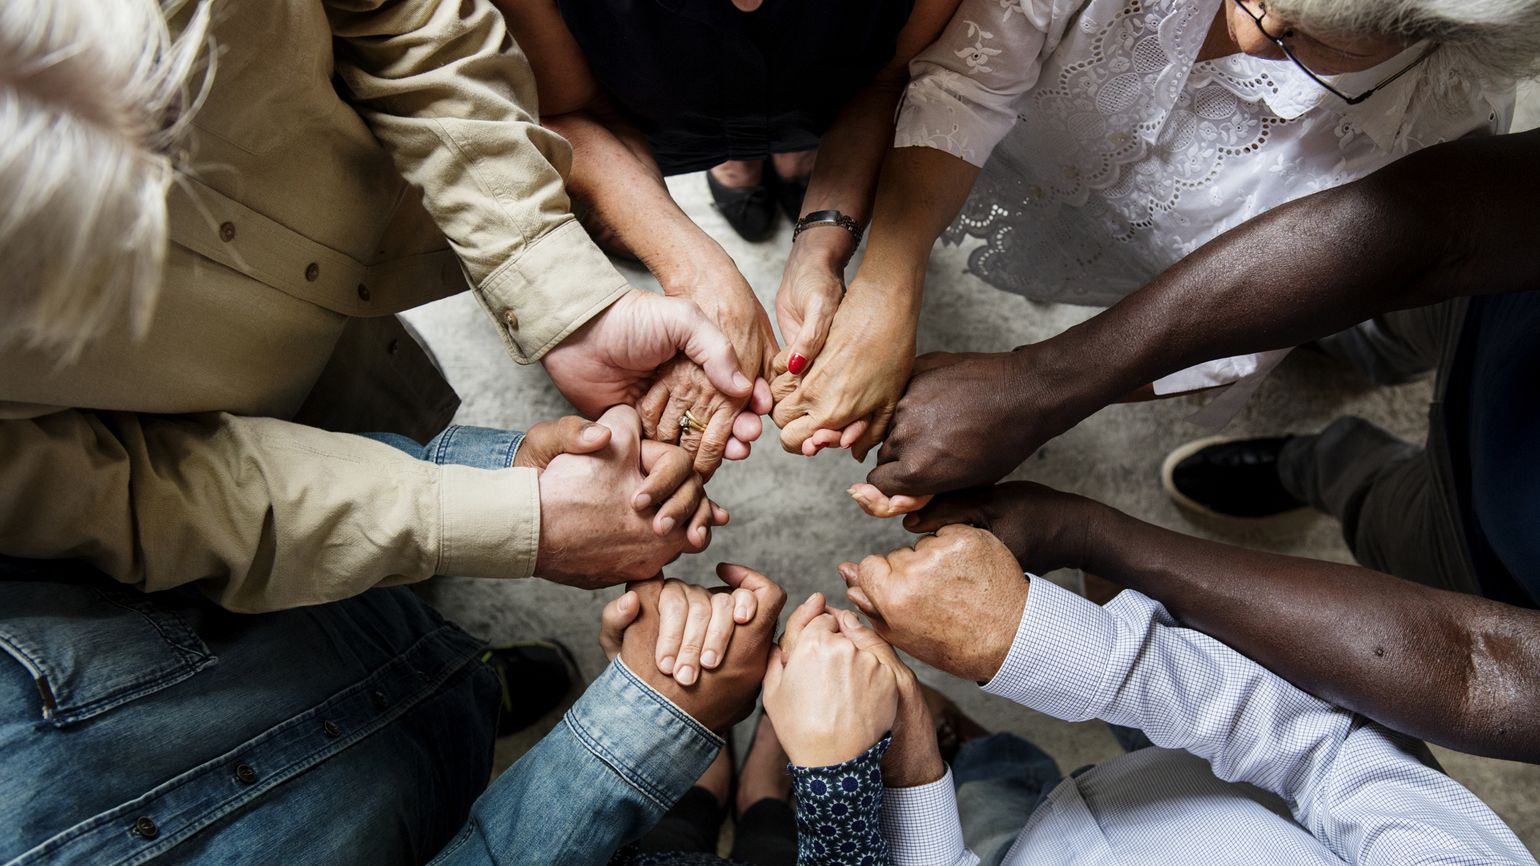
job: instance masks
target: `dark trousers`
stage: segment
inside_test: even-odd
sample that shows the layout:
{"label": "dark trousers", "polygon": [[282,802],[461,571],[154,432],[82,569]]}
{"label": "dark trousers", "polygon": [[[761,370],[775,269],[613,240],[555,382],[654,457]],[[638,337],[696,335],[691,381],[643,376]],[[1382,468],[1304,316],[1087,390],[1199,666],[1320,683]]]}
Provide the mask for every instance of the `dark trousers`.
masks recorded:
{"label": "dark trousers", "polygon": [[[731,858],[753,866],[795,866],[797,859],[797,841],[794,811],[787,801],[765,799],[751,806],[736,822]],[[693,787],[636,846],[643,852],[694,852],[715,854],[723,815],[713,795],[703,788]]]}
{"label": "dark trousers", "polygon": [[1435,395],[1429,414],[1429,430],[1425,446],[1409,444],[1365,419],[1342,417],[1316,435],[1296,437],[1285,445],[1278,464],[1282,484],[1293,494],[1341,522],[1345,539],[1357,560],[1368,567],[1431,586],[1463,592],[1480,593],[1463,530],[1443,420],[1443,398],[1462,331],[1467,303],[1463,299],[1392,313],[1320,341],[1327,353],[1351,365],[1377,384],[1395,384],[1436,370]]}

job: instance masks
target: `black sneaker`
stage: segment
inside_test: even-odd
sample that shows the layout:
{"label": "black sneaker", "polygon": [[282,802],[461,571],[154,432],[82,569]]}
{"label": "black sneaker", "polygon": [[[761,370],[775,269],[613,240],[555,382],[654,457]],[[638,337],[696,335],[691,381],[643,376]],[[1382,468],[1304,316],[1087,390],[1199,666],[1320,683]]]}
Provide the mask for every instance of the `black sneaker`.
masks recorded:
{"label": "black sneaker", "polygon": [[1162,483],[1169,495],[1181,506],[1205,514],[1247,518],[1271,517],[1300,509],[1307,505],[1283,488],[1278,471],[1278,458],[1284,445],[1291,437],[1240,439],[1214,437],[1189,443],[1174,450],[1165,460],[1162,469]]}
{"label": "black sneaker", "polygon": [[716,206],[733,229],[747,241],[756,242],[764,240],[772,234],[777,225],[776,202],[768,184],[771,172],[767,164],[761,185],[742,188],[729,188],[717,181],[710,171],[706,172],[707,182]]}
{"label": "black sneaker", "polygon": [[557,641],[529,641],[487,650],[481,659],[492,668],[502,683],[502,696],[496,736],[507,736],[532,725],[551,711],[561,706],[576,685],[581,684],[581,675],[569,651]]}

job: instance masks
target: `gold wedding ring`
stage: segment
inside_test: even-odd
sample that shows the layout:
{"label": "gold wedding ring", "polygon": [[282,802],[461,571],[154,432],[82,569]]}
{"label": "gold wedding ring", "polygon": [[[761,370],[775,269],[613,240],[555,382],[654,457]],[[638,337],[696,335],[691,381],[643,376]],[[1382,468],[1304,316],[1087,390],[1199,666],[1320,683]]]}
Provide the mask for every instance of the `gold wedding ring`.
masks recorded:
{"label": "gold wedding ring", "polygon": [[679,419],[679,425],[681,432],[692,430],[698,432],[705,432],[706,426],[687,409],[681,415]]}

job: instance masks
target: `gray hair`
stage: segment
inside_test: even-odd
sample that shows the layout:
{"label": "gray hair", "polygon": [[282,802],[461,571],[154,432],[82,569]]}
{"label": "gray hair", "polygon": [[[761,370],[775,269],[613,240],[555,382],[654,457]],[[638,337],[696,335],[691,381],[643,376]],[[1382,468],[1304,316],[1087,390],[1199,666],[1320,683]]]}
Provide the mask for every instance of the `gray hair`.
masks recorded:
{"label": "gray hair", "polygon": [[[173,38],[166,22],[182,1],[140,0],[5,0],[0,5],[0,202],[0,260],[6,287],[0,291],[0,345],[17,342],[58,352],[63,360],[77,356],[90,339],[126,321],[136,335],[147,329],[162,276],[168,240],[166,193],[174,179],[176,142],[209,80],[205,48],[210,12],[206,2],[194,8],[180,36]],[[191,90],[202,73],[203,89]]]}
{"label": "gray hair", "polygon": [[1425,79],[1434,99],[1464,88],[1493,89],[1511,88],[1515,81],[1540,74],[1540,0],[1270,0],[1267,5],[1299,29],[1320,33],[1378,34],[1401,37],[1410,42],[1427,40],[1439,47],[1427,60]]}

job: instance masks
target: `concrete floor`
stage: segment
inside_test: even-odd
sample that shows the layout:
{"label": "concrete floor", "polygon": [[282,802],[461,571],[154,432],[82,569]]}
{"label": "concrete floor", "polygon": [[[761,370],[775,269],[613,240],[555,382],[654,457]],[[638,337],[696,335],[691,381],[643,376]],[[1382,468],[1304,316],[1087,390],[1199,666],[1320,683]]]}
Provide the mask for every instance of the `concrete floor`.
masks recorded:
{"label": "concrete floor", "polygon": [[[727,465],[710,485],[711,495],[732,511],[733,519],[704,554],[679,560],[669,575],[711,583],[717,561],[737,561],[758,568],[784,584],[795,603],[815,590],[843,599],[836,563],[909,543],[900,525],[867,518],[843,491],[869,471],[838,451],[810,459],[782,452],[770,426],[748,462]],[[1240,527],[1200,521],[1172,506],[1157,484],[1161,458],[1176,445],[1205,433],[1182,420],[1203,402],[1186,398],[1150,404],[1109,407],[1042,449],[1013,475],[1087,495],[1166,527],[1238,544],[1335,561],[1351,561],[1334,521],[1310,515],[1279,525]],[[497,336],[469,295],[463,295],[409,313],[437,354],[464,401],[457,422],[516,429],[572,411],[538,368],[519,368],[508,361]],[[442,578],[422,588],[433,603],[468,629],[497,643],[533,637],[557,637],[573,649],[589,678],[602,669],[603,658],[595,641],[600,608],[619,590],[588,593],[536,580],[508,582]],[[1237,434],[1316,430],[1341,414],[1359,414],[1414,442],[1424,436],[1428,384],[1371,389],[1317,358],[1295,355],[1268,380],[1226,432]],[[1040,305],[997,291],[965,272],[967,248],[939,247],[931,260],[919,350],[997,350],[1044,339],[1096,312],[1088,308]],[[989,729],[1013,730],[1045,748],[1065,772],[1121,753],[1103,724],[1069,725],[986,695],[973,686],[917,664],[921,678],[940,689]],[[1434,749],[1449,772],[1487,801],[1533,850],[1540,850],[1540,767],[1476,758]],[[774,239],[751,245],[736,237],[710,205],[703,178],[695,175],[674,179],[670,186],[692,217],[723,242],[770,311],[791,232],[785,223]],[[500,763],[511,762],[533,740],[527,735],[502,744]],[[636,285],[657,286],[644,272],[630,269]]]}

